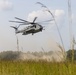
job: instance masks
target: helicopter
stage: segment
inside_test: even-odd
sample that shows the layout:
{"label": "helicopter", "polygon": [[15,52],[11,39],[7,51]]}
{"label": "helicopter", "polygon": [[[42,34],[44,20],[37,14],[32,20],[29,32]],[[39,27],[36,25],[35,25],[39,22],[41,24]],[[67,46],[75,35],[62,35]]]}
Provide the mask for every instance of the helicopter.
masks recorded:
{"label": "helicopter", "polygon": [[[32,35],[39,32],[42,32],[42,30],[45,30],[43,26],[38,23],[35,22],[37,18],[36,16],[33,21],[34,22],[30,22],[17,17],[14,18],[20,21],[8,21],[10,22],[21,23],[19,25],[15,27],[16,26],[9,26],[15,29],[15,33],[18,34],[18,33],[22,33],[22,35],[25,35],[32,34]],[[31,25],[29,26],[28,26],[20,30],[18,28],[22,25]],[[53,20],[48,20],[46,21],[42,21],[45,22],[51,21]]]}

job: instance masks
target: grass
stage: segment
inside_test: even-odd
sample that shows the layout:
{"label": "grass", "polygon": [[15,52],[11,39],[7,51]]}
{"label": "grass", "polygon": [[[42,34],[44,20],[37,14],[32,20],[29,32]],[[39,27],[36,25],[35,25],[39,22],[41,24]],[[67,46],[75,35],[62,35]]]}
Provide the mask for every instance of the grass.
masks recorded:
{"label": "grass", "polygon": [[36,62],[34,61],[0,61],[0,75],[76,75],[76,63],[72,63],[68,62],[64,63],[54,63],[43,61]]}

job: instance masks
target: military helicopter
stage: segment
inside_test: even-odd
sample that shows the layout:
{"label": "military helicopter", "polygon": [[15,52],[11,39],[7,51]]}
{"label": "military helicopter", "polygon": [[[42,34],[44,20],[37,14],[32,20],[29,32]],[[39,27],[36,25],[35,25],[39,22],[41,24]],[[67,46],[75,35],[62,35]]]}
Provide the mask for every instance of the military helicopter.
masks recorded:
{"label": "military helicopter", "polygon": [[[13,26],[9,26],[15,29],[15,33],[18,34],[18,33],[22,33],[22,35],[32,34],[32,35],[36,33],[40,32],[45,29],[44,28],[44,27],[38,23],[35,22],[37,18],[36,16],[33,21],[34,22],[30,22],[17,17],[14,18],[20,21],[8,21],[11,22],[20,23],[17,27]],[[22,25],[31,25],[29,26],[28,26],[20,30],[18,28]],[[51,21],[53,20],[48,20],[46,21],[42,21],[45,22]]]}

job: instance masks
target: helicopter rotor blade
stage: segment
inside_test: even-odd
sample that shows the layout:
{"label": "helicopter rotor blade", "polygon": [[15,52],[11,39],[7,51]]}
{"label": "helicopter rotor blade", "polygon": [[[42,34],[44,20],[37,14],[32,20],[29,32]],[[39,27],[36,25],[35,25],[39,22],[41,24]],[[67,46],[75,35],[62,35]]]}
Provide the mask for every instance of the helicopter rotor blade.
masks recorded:
{"label": "helicopter rotor blade", "polygon": [[14,21],[10,21],[8,22],[20,23],[19,25],[23,25],[34,24],[31,22],[24,22]]}
{"label": "helicopter rotor blade", "polygon": [[[33,22],[26,22],[25,24],[25,22],[19,25],[27,25],[32,24],[30,25],[36,24]],[[42,23],[45,22],[43,23],[49,22],[54,20],[52,19],[53,20],[48,20],[39,22],[35,22],[38,23]],[[36,19],[35,18],[35,20],[36,20]]]}
{"label": "helicopter rotor blade", "polygon": [[32,23],[21,23],[23,24],[19,24],[22,25],[28,25]]}
{"label": "helicopter rotor blade", "polygon": [[23,23],[25,22],[13,21],[8,21],[11,22],[19,23]]}
{"label": "helicopter rotor blade", "polygon": [[53,19],[52,20],[48,20],[39,22],[36,23],[48,22],[53,21]]}
{"label": "helicopter rotor blade", "polygon": [[35,17],[33,21],[33,23],[36,21],[37,17]]}
{"label": "helicopter rotor blade", "polygon": [[16,31],[17,29],[17,27],[11,26],[10,27],[15,29]]}
{"label": "helicopter rotor blade", "polygon": [[28,21],[21,19],[17,17],[14,18],[20,20],[24,22],[28,22]]}

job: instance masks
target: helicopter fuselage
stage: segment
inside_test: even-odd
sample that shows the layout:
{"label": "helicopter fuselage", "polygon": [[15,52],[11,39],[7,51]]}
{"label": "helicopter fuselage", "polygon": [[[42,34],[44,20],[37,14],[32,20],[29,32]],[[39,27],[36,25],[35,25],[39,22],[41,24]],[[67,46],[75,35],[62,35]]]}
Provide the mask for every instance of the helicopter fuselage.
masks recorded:
{"label": "helicopter fuselage", "polygon": [[22,33],[22,35],[25,35],[33,33],[31,34],[33,35],[35,33],[39,32],[43,30],[43,27],[40,25],[36,23],[36,24],[31,25],[33,26],[28,26],[25,28],[21,30],[16,30],[16,35],[18,33]]}

